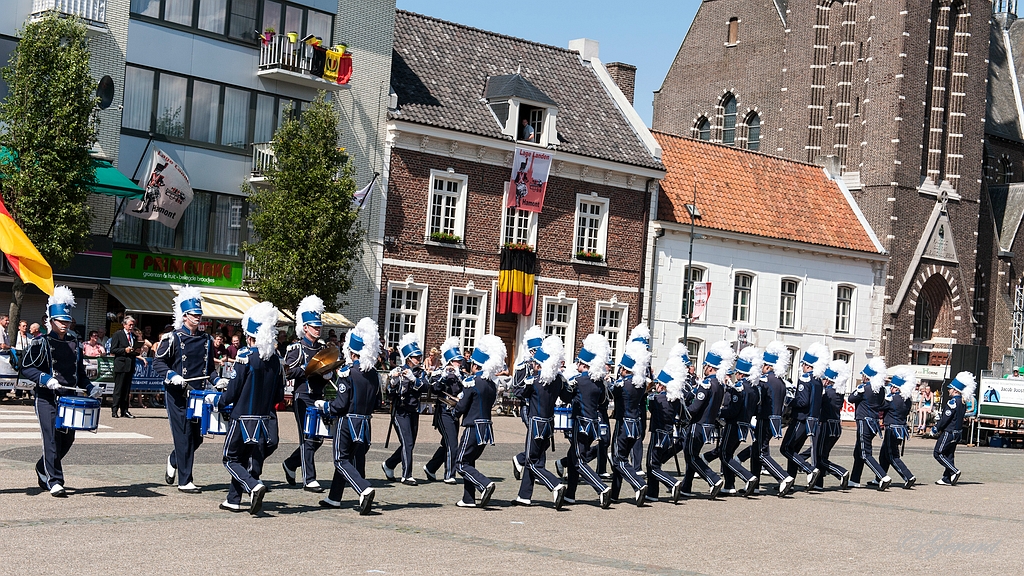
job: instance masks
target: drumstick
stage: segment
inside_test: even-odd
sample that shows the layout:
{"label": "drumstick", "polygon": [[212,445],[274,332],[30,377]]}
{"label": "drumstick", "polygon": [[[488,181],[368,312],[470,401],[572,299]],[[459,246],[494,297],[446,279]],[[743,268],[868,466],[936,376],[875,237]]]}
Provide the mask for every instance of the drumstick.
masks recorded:
{"label": "drumstick", "polygon": [[83,394],[83,395],[87,393],[88,392],[84,389],[74,387],[60,386],[60,388],[64,391],[72,392],[78,394]]}
{"label": "drumstick", "polygon": [[187,378],[183,378],[183,381],[188,382],[202,380],[204,380],[209,378],[209,376],[198,376],[200,377]]}

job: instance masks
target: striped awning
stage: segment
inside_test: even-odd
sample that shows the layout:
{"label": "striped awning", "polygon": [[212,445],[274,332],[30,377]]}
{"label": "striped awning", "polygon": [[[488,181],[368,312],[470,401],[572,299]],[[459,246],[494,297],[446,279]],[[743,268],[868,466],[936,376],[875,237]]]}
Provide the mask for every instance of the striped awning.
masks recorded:
{"label": "striped awning", "polygon": [[[121,302],[127,311],[152,314],[171,315],[173,308],[173,300],[177,292],[168,288],[153,288],[133,286],[111,285],[106,286],[107,291]],[[259,301],[244,293],[236,294],[210,293],[202,293],[204,317],[227,320],[240,320],[244,312]]]}
{"label": "striped awning", "polygon": [[[321,317],[323,325],[327,327],[337,327],[347,329],[352,329],[355,325],[343,315],[339,313],[324,312]],[[282,311],[282,315],[289,323],[294,322],[294,314],[288,310]]]}

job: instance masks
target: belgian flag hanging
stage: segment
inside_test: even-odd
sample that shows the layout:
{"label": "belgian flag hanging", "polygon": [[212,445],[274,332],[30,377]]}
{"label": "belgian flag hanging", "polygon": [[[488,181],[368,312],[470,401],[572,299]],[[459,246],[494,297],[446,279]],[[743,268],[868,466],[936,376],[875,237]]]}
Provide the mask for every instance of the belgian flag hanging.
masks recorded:
{"label": "belgian flag hanging", "polygon": [[534,274],[536,262],[536,254],[532,251],[503,248],[501,252],[501,260],[498,281],[499,291],[497,305],[497,314],[515,313],[528,316],[532,313],[534,297]]}

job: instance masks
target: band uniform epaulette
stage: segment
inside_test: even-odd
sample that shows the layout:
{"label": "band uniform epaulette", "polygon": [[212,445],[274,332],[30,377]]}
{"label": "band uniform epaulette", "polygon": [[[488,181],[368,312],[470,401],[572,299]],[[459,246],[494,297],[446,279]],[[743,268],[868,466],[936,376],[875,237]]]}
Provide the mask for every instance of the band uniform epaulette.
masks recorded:
{"label": "band uniform epaulette", "polygon": [[299,342],[293,342],[288,345],[286,349],[289,352],[297,349],[301,347],[301,343]]}
{"label": "band uniform epaulette", "polygon": [[711,377],[707,377],[699,383],[699,386],[703,388],[709,389],[711,386]]}
{"label": "band uniform epaulette", "polygon": [[351,368],[351,364],[347,364],[338,369],[337,374],[339,378],[345,378],[349,377]]}
{"label": "band uniform epaulette", "polygon": [[954,398],[952,398],[947,402],[947,406],[950,408],[956,408],[956,403]]}
{"label": "band uniform epaulette", "polygon": [[163,333],[160,338],[161,340],[174,338],[173,337],[174,333],[174,331],[170,331]]}
{"label": "band uniform epaulette", "polygon": [[475,375],[470,375],[463,379],[462,383],[463,387],[474,387],[475,385]]}
{"label": "band uniform epaulette", "polygon": [[248,357],[252,352],[253,348],[247,347],[238,351],[235,361],[237,363],[248,364]]}

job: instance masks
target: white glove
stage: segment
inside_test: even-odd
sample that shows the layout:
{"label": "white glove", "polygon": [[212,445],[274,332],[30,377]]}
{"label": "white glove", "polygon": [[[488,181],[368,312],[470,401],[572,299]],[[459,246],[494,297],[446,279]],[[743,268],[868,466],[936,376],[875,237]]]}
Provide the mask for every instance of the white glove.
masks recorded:
{"label": "white glove", "polygon": [[460,400],[464,397],[464,392],[460,392],[457,396],[457,399]]}
{"label": "white glove", "polygon": [[103,392],[103,388],[100,386],[93,386],[92,390],[90,391],[89,396],[97,399],[102,397]]}
{"label": "white glove", "polygon": [[225,390],[230,382],[227,378],[218,378],[215,382],[215,388],[218,390]]}
{"label": "white glove", "polygon": [[857,393],[864,393],[865,389],[865,386],[862,384],[858,386],[856,390]]}
{"label": "white glove", "polygon": [[214,405],[216,400],[216,395],[214,394],[208,394],[204,396],[204,403],[210,405]]}
{"label": "white glove", "polygon": [[175,374],[170,380],[171,384],[181,387],[185,387],[185,382],[184,378],[180,375]]}
{"label": "white glove", "polygon": [[323,413],[327,413],[327,402],[324,400],[318,400],[314,402],[314,404],[317,410]]}
{"label": "white glove", "polygon": [[57,379],[52,376],[48,374],[43,374],[40,378],[40,384],[45,385],[48,389],[56,391],[61,387]]}
{"label": "white glove", "polygon": [[756,429],[757,423],[757,418],[756,416],[752,416],[750,422],[752,428]]}

